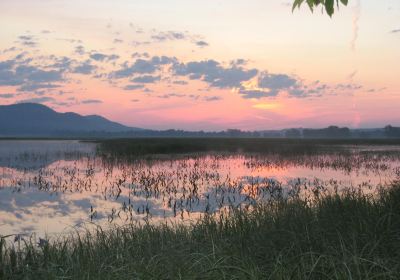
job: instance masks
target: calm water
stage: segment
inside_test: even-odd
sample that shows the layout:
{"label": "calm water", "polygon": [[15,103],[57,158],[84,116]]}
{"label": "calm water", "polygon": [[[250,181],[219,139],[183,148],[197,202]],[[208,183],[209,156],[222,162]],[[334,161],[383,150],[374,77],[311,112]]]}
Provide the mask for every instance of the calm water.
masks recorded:
{"label": "calm water", "polygon": [[97,225],[119,225],[137,221],[193,221],[206,211],[210,213],[231,207],[248,207],[259,201],[289,195],[306,195],[310,193],[329,192],[351,188],[360,188],[364,191],[371,192],[397,178],[400,165],[400,151],[398,147],[383,146],[375,147],[348,147],[348,154],[329,154],[288,158],[277,155],[253,156],[239,154],[231,155],[214,155],[171,157],[149,160],[139,159],[128,162],[121,160],[106,160],[96,155],[96,145],[91,143],[83,143],[76,141],[0,141],[0,235],[16,234],[44,236]]}

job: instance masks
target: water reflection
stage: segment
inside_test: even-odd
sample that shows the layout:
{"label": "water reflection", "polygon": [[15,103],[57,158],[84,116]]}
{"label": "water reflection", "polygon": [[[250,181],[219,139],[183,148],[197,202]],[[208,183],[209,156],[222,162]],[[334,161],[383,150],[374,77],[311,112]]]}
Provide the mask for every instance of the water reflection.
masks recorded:
{"label": "water reflection", "polygon": [[35,140],[0,140],[0,167],[7,167],[21,170],[26,169],[37,169],[42,168],[56,161],[65,159],[72,160],[80,158],[83,156],[93,156],[96,151],[96,145],[93,143],[86,143],[78,141],[64,140],[43,140],[39,141]]}
{"label": "water reflection", "polygon": [[381,148],[376,151],[350,149],[348,154],[327,154],[311,156],[283,157],[279,155],[250,156],[240,155],[209,155],[162,159],[137,159],[129,162],[121,159],[106,159],[95,155],[96,145],[74,141],[0,141],[0,231],[1,235],[14,234],[30,234],[35,231],[39,236],[63,232],[74,227],[81,227],[91,222],[104,226],[112,224],[123,224],[148,219],[153,221],[178,220],[190,221],[197,218],[204,212],[210,213],[231,207],[249,207],[258,201],[281,197],[328,191],[337,191],[344,188],[357,187],[369,191],[394,179],[400,165],[400,156],[394,150]]}

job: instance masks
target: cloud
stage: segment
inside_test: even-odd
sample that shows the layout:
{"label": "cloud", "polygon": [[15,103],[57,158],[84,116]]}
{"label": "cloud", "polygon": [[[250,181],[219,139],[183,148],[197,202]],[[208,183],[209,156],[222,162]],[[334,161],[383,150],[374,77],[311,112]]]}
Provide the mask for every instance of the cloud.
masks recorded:
{"label": "cloud", "polygon": [[43,96],[45,97],[39,97],[27,99],[21,100],[17,103],[42,103],[51,102],[55,101],[55,99],[51,97]]}
{"label": "cloud", "polygon": [[47,84],[41,83],[29,83],[31,84],[27,84],[23,85],[17,89],[18,91],[27,92],[34,92],[41,89],[50,89],[59,88],[60,86],[60,85],[48,83]]}
{"label": "cloud", "polygon": [[7,60],[5,61],[0,61],[0,86],[19,86],[18,91],[32,91],[43,88],[52,88],[59,87],[53,83],[64,81],[63,72],[62,70],[45,70],[41,69],[36,66],[29,65],[30,60],[23,61],[11,60]]}
{"label": "cloud", "polygon": [[33,40],[33,36],[27,35],[22,35],[18,37],[18,39],[24,41]]}
{"label": "cloud", "polygon": [[204,100],[207,101],[211,101],[209,102],[214,101],[218,101],[223,99],[219,96],[208,96],[210,97],[205,97]]}
{"label": "cloud", "polygon": [[319,82],[315,83],[312,85],[306,85],[301,81],[291,76],[284,74],[274,74],[266,72],[261,72],[257,79],[257,85],[254,87],[246,87],[242,86],[239,90],[239,94],[244,98],[249,99],[258,99],[266,97],[276,97],[282,93],[286,93],[290,97],[300,98],[321,96],[326,91],[327,87],[326,85],[320,85]]}
{"label": "cloud", "polygon": [[133,90],[142,89],[145,87],[143,84],[129,84],[131,85],[127,85],[123,87],[124,90],[129,91]]}
{"label": "cloud", "polygon": [[229,63],[233,66],[243,66],[247,64],[248,62],[248,60],[240,58],[241,59],[237,59],[230,62],[232,63]]}
{"label": "cloud", "polygon": [[153,35],[150,37],[154,40],[158,41],[175,40],[185,40],[188,38],[186,34],[182,32],[172,31],[168,31],[166,32],[160,32],[155,35]]}
{"label": "cloud", "polygon": [[63,79],[62,75],[62,71],[58,71],[52,70],[48,71],[42,70],[34,66],[25,65],[21,65],[16,68],[15,73],[17,76],[21,77],[25,80],[32,82],[42,83],[43,82],[53,82],[62,81]]}
{"label": "cloud", "polygon": [[260,75],[258,79],[258,83],[259,87],[263,88],[267,88],[273,90],[277,90],[286,89],[295,86],[297,82],[297,80],[285,74],[270,74],[266,72],[265,72]]}
{"label": "cloud", "polygon": [[32,35],[20,35],[22,36],[18,36],[18,42],[22,45],[26,47],[36,47],[37,45],[37,43]]}
{"label": "cloud", "polygon": [[[191,34],[187,31],[183,32],[179,31],[158,31],[153,29],[152,31],[153,33],[148,40],[140,41],[134,41],[131,43],[135,46],[145,45],[149,45],[153,43],[163,43],[173,41],[187,41],[201,48],[209,46],[207,42],[203,40],[202,36]],[[136,33],[143,33],[143,30],[139,30],[141,31]]]}
{"label": "cloud", "polygon": [[153,43],[150,41],[132,41],[131,44],[136,47],[140,46],[149,45]]}
{"label": "cloud", "polygon": [[139,53],[140,52],[136,52],[132,54],[131,57],[133,58],[137,58],[141,57],[140,58],[144,57],[145,58],[149,58],[150,56],[147,52]]}
{"label": "cloud", "polygon": [[361,85],[350,83],[346,83],[348,84],[337,84],[334,88],[335,90],[339,90],[341,91],[346,90],[355,91],[361,89],[362,87]]}
{"label": "cloud", "polygon": [[195,100],[196,100],[200,99],[200,95],[191,94],[189,95],[186,96],[192,99]]}
{"label": "cloud", "polygon": [[[234,60],[227,64],[223,64],[215,60],[192,61],[185,63],[180,62],[175,57],[155,56],[149,59],[137,59],[131,64],[125,63],[121,69],[113,72],[109,75],[112,78],[125,78],[135,76],[129,81],[140,85],[131,84],[124,87],[125,90],[130,90],[143,89],[145,83],[152,83],[163,80],[161,75],[148,75],[134,76],[135,74],[152,73],[168,73],[172,76],[165,77],[167,81],[177,77],[186,77],[190,80],[199,80],[204,82],[211,87],[225,89],[237,89],[240,95],[244,98],[254,98],[275,97],[282,93],[286,94],[290,97],[300,98],[321,96],[327,89],[322,85],[306,85],[300,80],[295,77],[285,74],[275,74],[266,72],[262,72],[258,69],[245,67],[247,60],[243,59]],[[188,82],[184,80],[173,80],[172,84],[186,85]],[[157,96],[160,98],[181,97],[175,95],[167,94]],[[161,72],[162,66],[168,66],[169,72]],[[216,98],[212,98],[206,101],[218,100]],[[187,97],[194,98],[189,95]]]}
{"label": "cloud", "polygon": [[200,41],[196,41],[195,44],[199,47],[201,48],[209,46],[210,45],[206,42],[201,40]]}
{"label": "cloud", "polygon": [[0,86],[13,86],[18,85],[22,83],[21,77],[17,77],[13,68],[17,61],[13,60],[7,60],[5,61],[0,61]]}
{"label": "cloud", "polygon": [[43,89],[49,90],[61,87],[60,83],[64,83],[68,81],[68,74],[72,73],[86,75],[91,74],[97,70],[96,66],[91,64],[91,60],[80,61],[64,56],[57,56],[53,55],[45,56],[41,55],[36,57],[32,56],[29,57],[27,51],[14,56],[16,58],[0,61],[0,86],[12,86],[19,87],[15,90],[22,92],[34,92],[37,94],[44,94]]}
{"label": "cloud", "polygon": [[111,61],[119,59],[119,56],[115,54],[108,55],[101,53],[92,53],[90,56],[90,58],[96,61]]}
{"label": "cloud", "polygon": [[[86,52],[84,47],[80,45],[75,48],[75,52],[84,56],[76,56],[72,57],[51,55],[47,56],[42,55],[32,56],[33,52],[13,53],[8,60],[0,61],[0,86],[16,86],[18,91],[33,92],[37,95],[44,95],[48,93],[56,93],[53,89],[61,87],[64,82],[71,81],[70,74],[90,75],[94,79],[101,79],[108,78],[110,83],[127,91],[152,92],[145,85],[160,82],[167,82],[173,91],[174,85],[186,86],[191,80],[203,81],[203,91],[209,88],[230,89],[244,98],[253,98],[274,97],[284,93],[290,97],[299,98],[320,96],[334,92],[346,92],[358,90],[358,86],[353,84],[341,84],[328,88],[324,85],[318,84],[306,84],[298,78],[292,75],[282,73],[274,74],[248,66],[249,61],[242,58],[224,62],[211,59],[207,60],[181,61],[175,57],[165,56],[151,56],[147,53],[133,53],[129,61],[119,64],[114,63],[120,57],[115,54],[109,54],[96,51]],[[194,39],[186,33],[180,32],[166,32],[156,34],[161,34],[172,40]],[[210,97],[199,95],[183,95],[194,100],[215,101],[221,98],[214,95]],[[109,67],[99,67],[97,62],[109,62]],[[172,95],[164,95],[160,98],[174,97]],[[200,42],[200,37],[191,42]],[[32,38],[28,36],[21,39],[27,40]]]}
{"label": "cloud", "polygon": [[222,98],[218,96],[206,96],[202,97],[201,95],[195,94],[188,94],[172,93],[168,93],[170,94],[166,94],[155,96],[158,98],[166,99],[173,98],[186,98],[194,100],[200,100],[210,102],[221,100]]}
{"label": "cloud", "polygon": [[134,64],[124,63],[121,69],[115,71],[110,74],[110,78],[117,78],[117,79],[130,77],[135,74],[151,74],[159,70],[162,65],[170,64],[176,61],[176,58],[173,58],[165,56],[155,56],[148,60],[139,58],[135,60]]}
{"label": "cloud", "polygon": [[100,100],[94,99],[89,99],[85,100],[82,100],[81,103],[86,104],[97,104],[104,103]]}
{"label": "cloud", "polygon": [[273,97],[278,95],[278,92],[276,91],[261,90],[253,89],[245,89],[243,88],[239,90],[239,92],[243,98],[248,99],[258,99],[266,97]]}
{"label": "cloud", "polygon": [[240,87],[242,82],[247,81],[256,76],[259,70],[255,69],[251,69],[247,70],[241,67],[234,66],[226,67],[223,66],[218,62],[214,60],[207,60],[198,62],[194,61],[186,63],[173,64],[173,70],[177,76],[187,76],[191,79],[196,79],[201,80],[208,83],[210,86],[220,88],[229,88]]}
{"label": "cloud", "polygon": [[42,55],[34,57],[34,56],[28,57],[28,53],[24,52],[19,54],[13,59],[2,61],[0,61],[0,86],[18,86],[17,91],[30,92],[34,92],[37,94],[44,94],[44,91],[37,91],[43,89],[52,89],[61,87],[60,83],[64,83],[68,81],[68,74],[73,73],[85,75],[91,74],[98,68],[94,65],[92,65],[90,60],[80,61],[64,56],[57,56],[53,55],[45,56]]}
{"label": "cloud", "polygon": [[0,71],[10,70],[16,63],[14,60],[8,60],[4,61],[0,61]]}
{"label": "cloud", "polygon": [[189,83],[187,81],[181,80],[175,80],[177,81],[173,81],[172,83],[178,85],[186,85]]}
{"label": "cloud", "polygon": [[17,47],[13,46],[14,47],[10,47],[8,48],[3,50],[3,53],[13,52],[18,50]]}
{"label": "cloud", "polygon": [[69,38],[58,38],[55,40],[60,41],[62,41],[67,42],[72,44],[79,43],[77,44],[81,44],[83,43],[82,40]]}
{"label": "cloud", "polygon": [[92,59],[98,61],[104,61],[107,57],[107,55],[99,53],[93,53],[95,54],[91,54],[90,57]]}
{"label": "cloud", "polygon": [[88,60],[86,61],[81,63],[72,70],[73,73],[82,74],[92,74],[97,68],[96,66],[91,64],[90,60]]}
{"label": "cloud", "polygon": [[115,78],[124,78],[129,77],[136,73],[144,74],[145,73],[153,73],[158,69],[156,65],[155,65],[149,61],[141,59],[137,59],[134,63],[130,65],[126,63],[125,63],[121,69],[114,72],[113,72],[111,76]]}
{"label": "cloud", "polygon": [[50,68],[54,68],[61,72],[68,71],[70,70],[72,64],[77,62],[67,57],[63,56],[64,57],[54,57],[54,63],[47,66]]}
{"label": "cloud", "polygon": [[177,59],[175,57],[161,56],[153,56],[151,60],[151,62],[155,65],[165,65],[175,63],[177,62]]}
{"label": "cloud", "polygon": [[7,99],[15,97],[14,96],[14,94],[8,93],[2,93],[4,94],[0,94],[0,98]]}
{"label": "cloud", "polygon": [[160,81],[161,77],[159,76],[143,75],[145,76],[142,76],[136,77],[131,80],[131,82],[138,83],[154,83],[158,81]]}
{"label": "cloud", "polygon": [[174,93],[170,93],[168,94],[158,95],[157,97],[159,98],[168,99],[172,97],[184,97],[187,95],[183,94]]}
{"label": "cloud", "polygon": [[75,49],[75,53],[80,54],[78,55],[83,55],[85,54],[85,50],[84,46],[80,45],[78,46],[76,46]]}

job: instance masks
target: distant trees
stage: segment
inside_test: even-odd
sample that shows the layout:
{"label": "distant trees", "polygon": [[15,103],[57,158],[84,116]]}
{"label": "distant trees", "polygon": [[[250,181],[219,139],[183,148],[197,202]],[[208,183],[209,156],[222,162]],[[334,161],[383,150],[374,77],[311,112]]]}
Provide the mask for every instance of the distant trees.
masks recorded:
{"label": "distant trees", "polygon": [[301,130],[295,129],[289,129],[285,131],[285,137],[288,138],[301,138],[302,136],[301,132],[299,131]]}
{"label": "distant trees", "polygon": [[102,137],[112,137],[116,138],[137,137],[189,137],[193,138],[214,137],[219,138],[223,137],[228,138],[284,138],[298,139],[300,138],[311,139],[350,139],[348,138],[362,139],[371,138],[369,139],[396,138],[400,139],[400,127],[394,127],[389,125],[384,128],[368,129],[356,129],[352,130],[346,127],[330,126],[326,128],[316,129],[307,128],[309,129],[296,129],[296,128],[281,130],[251,131],[244,131],[237,129],[230,129],[223,131],[195,131],[175,130],[173,129],[160,131],[156,130],[138,130],[116,133],[103,133],[91,134],[91,136]]}
{"label": "distant trees", "polygon": [[309,7],[312,11],[316,8],[320,6],[323,7],[329,16],[332,16],[335,10],[335,6],[339,7],[340,3],[344,5],[347,5],[349,1],[347,0],[294,0],[293,6],[293,10],[299,7],[305,2],[306,2]]}
{"label": "distant trees", "polygon": [[306,138],[323,138],[338,139],[349,138],[351,137],[351,133],[350,129],[346,127],[340,128],[336,126],[329,126],[328,128],[320,129],[304,129],[303,132],[303,137]]}
{"label": "distant trees", "polygon": [[241,130],[237,129],[228,129],[226,132],[227,136],[232,137],[239,137],[243,136],[243,132]]}
{"label": "distant trees", "polygon": [[384,130],[385,136],[389,138],[400,138],[400,127],[394,127],[390,125],[389,125],[384,128]]}

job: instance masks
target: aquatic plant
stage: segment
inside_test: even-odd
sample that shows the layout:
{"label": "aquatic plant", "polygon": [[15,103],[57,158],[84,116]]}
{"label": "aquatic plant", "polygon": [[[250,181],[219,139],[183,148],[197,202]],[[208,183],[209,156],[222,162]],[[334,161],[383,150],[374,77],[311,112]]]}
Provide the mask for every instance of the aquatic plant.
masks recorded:
{"label": "aquatic plant", "polygon": [[313,203],[309,203],[309,198],[301,198],[281,199],[255,205],[250,209],[238,209],[218,215],[207,215],[191,225],[143,224],[116,227],[107,231],[100,228],[94,231],[56,238],[40,247],[28,240],[23,248],[5,247],[2,241],[0,248],[0,279],[225,279],[400,279],[400,185],[395,185],[389,188],[382,188],[376,196],[364,194],[355,189],[342,193],[313,196]]}

